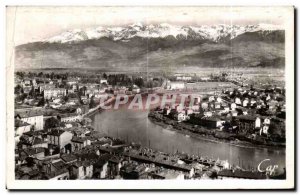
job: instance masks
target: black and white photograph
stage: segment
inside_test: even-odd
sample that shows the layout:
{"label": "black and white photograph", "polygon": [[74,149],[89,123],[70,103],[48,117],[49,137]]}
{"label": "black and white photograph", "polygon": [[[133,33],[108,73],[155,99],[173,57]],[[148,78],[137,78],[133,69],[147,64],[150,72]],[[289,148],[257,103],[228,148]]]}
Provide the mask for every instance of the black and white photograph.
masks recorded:
{"label": "black and white photograph", "polygon": [[55,187],[59,189],[221,189],[294,189],[294,160],[295,132],[294,119],[294,6],[265,7],[211,6],[69,6],[7,6],[6,11],[6,59],[7,143],[7,185],[9,189],[47,189]]}

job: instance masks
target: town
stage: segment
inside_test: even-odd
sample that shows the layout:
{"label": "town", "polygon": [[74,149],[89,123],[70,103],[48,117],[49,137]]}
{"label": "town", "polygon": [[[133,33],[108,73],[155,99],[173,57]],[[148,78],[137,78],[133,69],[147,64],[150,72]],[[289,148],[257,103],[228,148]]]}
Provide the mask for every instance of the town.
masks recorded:
{"label": "town", "polygon": [[93,125],[92,115],[101,111],[105,112],[100,103],[104,98],[106,104],[112,104],[120,94],[129,96],[155,94],[161,96],[166,95],[171,98],[181,94],[186,94],[187,100],[182,104],[175,99],[174,103],[153,106],[148,115],[149,119],[158,125],[170,127],[171,130],[178,131],[190,136],[204,136],[208,139],[217,140],[236,144],[266,147],[285,147],[285,88],[274,82],[266,84],[249,84],[240,74],[234,73],[228,74],[223,72],[216,74],[201,75],[180,73],[170,75],[137,73],[133,74],[100,72],[79,72],[44,70],[46,71],[19,71],[15,73],[15,175],[16,179],[51,179],[55,180],[86,179],[224,179],[228,178],[255,179],[285,178],[285,172],[281,170],[270,173],[266,171],[260,171],[253,167],[246,169],[237,165],[232,165],[225,159],[214,159],[207,156],[197,155],[188,154],[177,151],[170,153],[153,149],[150,145],[146,147],[136,143],[106,134],[104,129],[96,129]]}

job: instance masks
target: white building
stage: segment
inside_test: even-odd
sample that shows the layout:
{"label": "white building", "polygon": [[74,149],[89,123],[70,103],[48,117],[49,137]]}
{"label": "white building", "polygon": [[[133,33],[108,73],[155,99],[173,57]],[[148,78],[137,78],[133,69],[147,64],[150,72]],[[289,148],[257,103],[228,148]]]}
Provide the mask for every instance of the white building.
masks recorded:
{"label": "white building", "polygon": [[263,124],[268,125],[270,125],[271,121],[270,118],[266,118],[265,117],[264,122]]}
{"label": "white building", "polygon": [[258,117],[256,117],[255,124],[255,128],[260,128],[261,126],[261,119]]}
{"label": "white building", "polygon": [[175,119],[179,121],[179,122],[184,121],[188,118],[187,117],[184,113],[180,112],[181,113],[178,113],[174,115]]}
{"label": "white building", "polygon": [[69,122],[82,121],[82,119],[83,119],[81,115],[75,114],[74,115],[64,116],[66,117],[61,117],[61,121],[64,122]]}
{"label": "white building", "polygon": [[210,96],[209,98],[209,102],[215,101],[215,97],[214,96]]}
{"label": "white building", "polygon": [[238,105],[241,105],[241,101],[240,98],[236,97],[235,99],[235,103]]}
{"label": "white building", "polygon": [[33,126],[35,130],[42,130],[44,127],[44,118],[42,113],[38,110],[24,110],[20,111],[15,111],[16,114],[15,117],[16,118]]}
{"label": "white building", "polygon": [[177,75],[176,80],[180,80],[179,81],[181,80],[184,81],[188,81],[192,80],[192,77],[190,76],[178,76]]}
{"label": "white building", "polygon": [[65,96],[66,94],[66,89],[62,88],[54,88],[52,89],[45,89],[44,92],[44,98],[47,99],[55,98],[61,96]]}
{"label": "white building", "polygon": [[71,142],[73,135],[73,134],[67,131],[60,130],[56,129],[55,129],[48,132],[47,137],[48,143],[53,145],[57,145],[59,148],[63,150],[63,152],[66,152],[65,148],[69,143],[71,147]]}
{"label": "white building", "polygon": [[249,102],[248,98],[247,100],[246,98],[243,102],[243,107],[247,107]]}
{"label": "white building", "polygon": [[232,116],[237,116],[238,114],[238,112],[234,110],[232,110],[231,113]]}
{"label": "white building", "polygon": [[100,82],[100,84],[108,84],[108,83],[107,79],[101,79]]}
{"label": "white building", "polygon": [[183,82],[169,82],[167,88],[171,90],[182,89],[186,88],[185,87],[185,83]]}
{"label": "white building", "polygon": [[236,103],[231,103],[231,110],[235,110],[237,106]]}
{"label": "white building", "polygon": [[29,132],[31,129],[31,125],[27,123],[17,119],[15,121],[15,140],[17,144],[20,140],[19,141],[20,137],[24,134],[23,133]]}
{"label": "white building", "polygon": [[133,93],[137,93],[136,94],[141,92],[140,88],[138,86],[134,85],[132,91]]}
{"label": "white building", "polygon": [[205,115],[203,116],[210,117],[212,116],[212,112],[208,111],[203,113]]}

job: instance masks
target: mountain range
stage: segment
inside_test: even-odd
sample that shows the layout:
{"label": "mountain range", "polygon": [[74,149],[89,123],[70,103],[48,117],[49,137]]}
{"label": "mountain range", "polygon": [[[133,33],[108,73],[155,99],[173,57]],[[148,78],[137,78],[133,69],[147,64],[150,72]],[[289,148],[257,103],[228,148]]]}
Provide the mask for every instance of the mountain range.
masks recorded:
{"label": "mountain range", "polygon": [[198,68],[214,67],[227,68],[267,67],[274,68],[284,68],[285,64],[284,51],[285,35],[284,31],[279,26],[267,24],[251,25],[242,26],[236,25],[224,25],[182,26],[167,24],[168,23],[143,25],[142,22],[122,27],[100,27],[86,30],[76,29],[65,32],[38,42],[29,43],[17,46],[15,50],[15,58],[16,68],[74,68],[90,68],[101,69],[109,71],[145,71],[145,67],[149,71],[177,71]]}

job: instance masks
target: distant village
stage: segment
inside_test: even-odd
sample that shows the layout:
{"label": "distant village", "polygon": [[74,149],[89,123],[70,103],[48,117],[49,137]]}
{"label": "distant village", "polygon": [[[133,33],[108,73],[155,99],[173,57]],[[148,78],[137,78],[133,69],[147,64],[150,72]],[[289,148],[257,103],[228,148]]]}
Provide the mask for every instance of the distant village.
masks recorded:
{"label": "distant village", "polygon": [[[204,134],[214,134],[215,137],[232,140],[237,139],[248,141],[260,145],[285,146],[285,89],[280,87],[272,86],[265,88],[255,88],[252,86],[243,86],[242,84],[232,88],[225,88],[213,90],[211,94],[207,93],[196,98],[191,96],[184,104],[176,103],[172,105],[167,105],[163,107],[158,107],[149,114],[150,117],[175,127],[187,129],[195,133]],[[169,82],[168,87],[171,89],[170,96],[180,93],[185,93],[187,87],[185,82]],[[176,79],[191,80],[191,77],[178,77]],[[195,102],[191,106],[190,102]]]}
{"label": "distant village", "polygon": [[[15,72],[15,87],[14,91],[15,99],[15,179],[32,180],[50,179],[55,180],[84,179],[224,179],[228,178],[249,179],[266,179],[274,177],[282,178],[286,175],[269,175],[253,169],[247,170],[230,165],[227,160],[213,159],[207,157],[185,154],[178,152],[170,154],[159,151],[104,134],[100,129],[94,129],[90,116],[100,111],[99,102],[102,97],[109,101],[109,97],[119,94],[131,95],[145,93],[176,93],[201,92],[193,105],[188,102],[184,105],[168,105],[151,110],[149,117],[159,123],[170,125],[175,128],[196,134],[207,134],[219,139],[246,141],[255,144],[281,147],[285,145],[285,88],[271,86],[264,88],[243,84],[239,79],[229,78],[224,74],[199,77],[194,75],[175,74],[170,77],[146,75],[132,75],[117,73],[85,74],[64,72],[20,72]],[[215,82],[224,82],[224,85],[217,86]],[[227,83],[234,83],[234,88],[232,85]]]}

